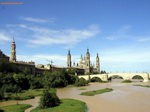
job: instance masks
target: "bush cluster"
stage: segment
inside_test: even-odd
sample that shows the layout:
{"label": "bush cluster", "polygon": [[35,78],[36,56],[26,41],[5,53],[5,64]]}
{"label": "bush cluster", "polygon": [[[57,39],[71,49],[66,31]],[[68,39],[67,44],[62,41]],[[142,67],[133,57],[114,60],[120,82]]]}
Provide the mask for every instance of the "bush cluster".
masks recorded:
{"label": "bush cluster", "polygon": [[40,103],[39,101],[40,105],[39,103],[39,108],[44,109],[44,108],[53,107],[59,105],[60,101],[61,100],[57,97],[56,93],[51,93],[47,90],[45,90],[44,89],[43,94],[40,99]]}

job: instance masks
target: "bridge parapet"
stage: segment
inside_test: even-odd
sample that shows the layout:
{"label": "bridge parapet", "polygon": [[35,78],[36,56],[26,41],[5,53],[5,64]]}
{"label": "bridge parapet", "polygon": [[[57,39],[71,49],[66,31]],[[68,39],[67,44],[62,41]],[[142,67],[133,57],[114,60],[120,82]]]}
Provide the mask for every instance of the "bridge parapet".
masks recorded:
{"label": "bridge parapet", "polygon": [[[109,78],[113,76],[117,76],[116,75],[121,77],[125,80],[133,80],[131,79],[135,76],[140,76],[144,79],[143,82],[149,82],[149,74],[147,73],[109,73],[107,74],[94,74],[90,75],[90,78],[97,77],[101,79],[103,81],[108,81]],[[89,75],[81,75],[83,76],[78,76],[79,78],[83,77],[84,78],[87,80],[89,80]]]}

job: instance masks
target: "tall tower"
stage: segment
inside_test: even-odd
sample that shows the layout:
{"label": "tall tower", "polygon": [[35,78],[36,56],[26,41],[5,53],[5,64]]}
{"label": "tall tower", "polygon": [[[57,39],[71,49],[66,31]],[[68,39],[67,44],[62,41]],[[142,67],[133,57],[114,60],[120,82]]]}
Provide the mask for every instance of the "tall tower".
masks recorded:
{"label": "tall tower", "polygon": [[67,67],[71,67],[71,57],[70,50],[68,50],[67,61]]}
{"label": "tall tower", "polygon": [[90,56],[89,49],[87,49],[86,58],[86,69],[85,73],[90,73]]}
{"label": "tall tower", "polygon": [[11,62],[16,62],[16,46],[14,38],[13,38],[11,46],[11,50],[10,59]]}
{"label": "tall tower", "polygon": [[98,53],[97,52],[96,61],[96,66],[97,72],[100,72],[100,62]]}

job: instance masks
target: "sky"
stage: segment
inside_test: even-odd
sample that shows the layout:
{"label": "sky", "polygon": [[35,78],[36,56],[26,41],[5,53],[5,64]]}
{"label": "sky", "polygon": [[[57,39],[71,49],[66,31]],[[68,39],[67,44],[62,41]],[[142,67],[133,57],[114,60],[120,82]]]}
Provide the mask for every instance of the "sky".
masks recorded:
{"label": "sky", "polygon": [[16,44],[16,55],[18,61],[34,61],[36,65],[39,64],[49,64],[52,59],[54,65],[65,67],[67,66],[67,57],[68,49],[70,49],[72,57],[72,63],[75,62],[75,63],[79,62],[81,53],[84,56],[86,53],[87,48],[89,48],[91,59],[91,63],[94,64],[96,63],[96,54],[98,53],[100,58],[101,70],[104,70],[108,72],[150,72],[150,0],[9,0],[11,2],[23,2],[23,4],[1,4],[1,2],[8,2],[8,0],[4,0],[0,0],[0,48],[6,55],[10,56],[10,50],[12,39],[14,36]]}

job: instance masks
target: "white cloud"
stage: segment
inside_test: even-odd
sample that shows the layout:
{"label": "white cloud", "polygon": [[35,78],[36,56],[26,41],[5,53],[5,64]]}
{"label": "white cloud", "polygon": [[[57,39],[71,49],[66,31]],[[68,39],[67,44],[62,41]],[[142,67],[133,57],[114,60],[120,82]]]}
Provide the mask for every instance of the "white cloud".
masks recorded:
{"label": "white cloud", "polygon": [[93,37],[97,35],[100,31],[99,27],[95,25],[92,25],[87,28],[83,29],[68,29],[58,30],[54,30],[46,28],[34,26],[28,26],[24,24],[19,24],[21,25],[17,25],[21,28],[23,28],[29,30],[33,32],[33,35],[31,36],[35,37],[29,40],[29,44],[36,45],[34,46],[42,45],[46,45],[59,44],[63,44],[69,46],[73,46],[71,45],[77,44],[77,43],[82,41]]}
{"label": "white cloud", "polygon": [[141,37],[136,41],[141,42],[149,42],[150,41],[150,37]]}
{"label": "white cloud", "polygon": [[111,48],[107,50],[105,48],[105,51],[102,51],[98,54],[100,54],[101,66],[102,69],[110,72],[110,71],[114,72],[118,71],[123,72],[123,71],[128,72],[137,72],[135,71],[144,72],[142,71],[150,72],[149,65],[150,67],[150,52],[147,51],[149,50],[145,50],[137,49],[136,47],[132,47],[128,46],[130,47],[124,48],[113,49]]}
{"label": "white cloud", "polygon": [[147,50],[143,50],[137,49],[135,48],[137,47],[133,48],[129,46],[128,48],[122,48],[114,49],[110,49],[105,51],[101,51],[101,53],[103,61],[108,62],[126,62],[128,63],[133,62],[137,63],[135,62],[150,62],[150,57],[149,59],[150,55],[150,52],[147,52]]}
{"label": "white cloud", "polygon": [[6,42],[11,40],[9,36],[6,34],[2,32],[0,32],[0,43]]}
{"label": "white cloud", "polygon": [[109,40],[114,40],[118,39],[127,38],[129,36],[126,34],[131,28],[131,26],[130,25],[126,25],[122,27],[118,30],[112,34],[106,37],[105,38]]}
{"label": "white cloud", "polygon": [[40,23],[45,23],[52,22],[50,23],[54,22],[55,19],[54,18],[48,19],[35,18],[29,17],[22,17],[20,18],[26,21]]}
{"label": "white cloud", "polygon": [[[36,65],[40,64],[44,64],[45,65],[50,63],[50,61],[53,61],[53,65],[59,66],[62,67],[66,67],[67,65],[67,56],[66,55],[52,54],[37,54],[35,55],[17,55],[17,60],[20,61],[26,61],[27,62],[31,61],[35,62]],[[73,54],[72,59],[76,61],[75,62],[77,62],[77,60],[81,57],[79,56],[74,55]]]}

